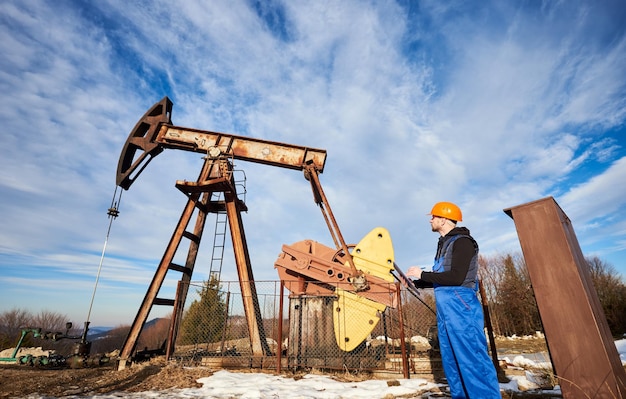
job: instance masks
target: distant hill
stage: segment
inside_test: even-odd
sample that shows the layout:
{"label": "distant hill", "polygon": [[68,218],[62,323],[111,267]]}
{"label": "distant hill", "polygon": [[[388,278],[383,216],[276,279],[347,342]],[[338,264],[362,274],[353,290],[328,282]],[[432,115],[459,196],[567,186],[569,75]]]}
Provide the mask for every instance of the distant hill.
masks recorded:
{"label": "distant hill", "polygon": [[95,326],[93,327],[89,327],[88,336],[88,337],[92,337],[95,335],[99,335],[104,334],[112,330],[113,328],[114,327]]}
{"label": "distant hill", "polygon": [[[101,339],[107,336],[111,330],[120,327],[93,326],[95,327],[90,327],[87,335],[90,340],[94,340]],[[157,323],[161,318],[155,318],[145,323],[144,329],[148,328]]]}

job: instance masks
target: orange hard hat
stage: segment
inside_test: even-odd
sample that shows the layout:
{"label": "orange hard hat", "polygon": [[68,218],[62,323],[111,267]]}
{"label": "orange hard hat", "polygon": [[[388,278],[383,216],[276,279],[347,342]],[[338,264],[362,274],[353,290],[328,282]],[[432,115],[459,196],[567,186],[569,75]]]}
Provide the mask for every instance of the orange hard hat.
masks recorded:
{"label": "orange hard hat", "polygon": [[429,214],[435,216],[441,217],[455,221],[462,221],[462,214],[461,210],[458,206],[453,203],[449,202],[437,202],[433,207]]}

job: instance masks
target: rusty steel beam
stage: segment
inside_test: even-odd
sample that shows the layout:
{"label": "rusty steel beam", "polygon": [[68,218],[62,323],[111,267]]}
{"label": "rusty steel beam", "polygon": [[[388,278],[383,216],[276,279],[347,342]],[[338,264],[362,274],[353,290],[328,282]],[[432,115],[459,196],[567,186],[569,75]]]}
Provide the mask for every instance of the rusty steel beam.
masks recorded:
{"label": "rusty steel beam", "polygon": [[553,364],[564,398],[626,398],[626,373],[623,367],[590,274],[589,269],[578,242],[570,220],[552,197],[509,208],[504,210],[514,221],[538,307]]}
{"label": "rusty steel beam", "polygon": [[154,141],[164,148],[181,149],[215,156],[221,154],[232,154],[234,159],[242,160],[291,169],[302,170],[305,165],[313,164],[319,172],[323,172],[326,156],[326,151],[307,147],[229,134],[162,124]]}
{"label": "rusty steel beam", "polygon": [[228,217],[231,236],[241,291],[244,309],[250,336],[252,352],[254,357],[269,356],[271,353],[266,337],[255,283],[240,210],[236,207],[236,193],[230,192],[226,192],[225,198],[226,202],[226,212]]}
{"label": "rusty steel beam", "polygon": [[[330,207],[327,199],[320,183],[318,173],[318,169],[312,165],[307,165],[305,171],[305,177],[310,181],[316,202],[320,208],[329,228],[331,234],[336,245],[343,250],[345,254],[349,254],[349,250]],[[367,281],[363,273],[357,270],[352,256],[346,256],[351,270],[351,276],[352,284],[359,290],[367,290]]]}
{"label": "rusty steel beam", "polygon": [[[159,303],[157,296],[175,257],[179,245],[185,233],[190,221],[199,202],[206,203],[208,197],[206,195],[200,200],[200,193],[195,193],[190,196],[172,236],[145,295],[120,352],[118,370],[124,369],[129,361],[136,347],[139,336],[153,306]],[[183,272],[183,280],[188,282],[192,274],[197,254],[197,250],[206,218],[206,212],[199,211],[197,216],[196,227],[194,231],[198,238],[197,242],[190,244],[185,274]],[[202,181],[207,179],[212,172],[213,163],[206,160],[197,180]],[[180,294],[183,305],[187,293],[188,285]],[[171,302],[176,304],[176,299]]]}
{"label": "rusty steel beam", "polygon": [[169,97],[165,97],[150,108],[137,123],[129,135],[122,151],[118,164],[116,180],[117,185],[127,190],[152,159],[159,154],[166,148],[202,153],[214,158],[226,153],[236,159],[303,171],[306,165],[313,165],[319,174],[323,172],[327,155],[325,150],[229,134],[176,126],[172,125],[171,114],[173,105]]}

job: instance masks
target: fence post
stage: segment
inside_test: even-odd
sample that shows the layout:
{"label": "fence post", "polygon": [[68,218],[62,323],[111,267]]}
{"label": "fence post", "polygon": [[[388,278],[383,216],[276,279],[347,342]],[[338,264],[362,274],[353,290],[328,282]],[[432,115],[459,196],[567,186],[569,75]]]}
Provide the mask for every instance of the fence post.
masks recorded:
{"label": "fence post", "polygon": [[408,356],[405,343],[405,338],[404,323],[402,305],[401,294],[401,290],[400,283],[396,281],[396,291],[398,307],[400,334],[401,353],[402,359],[403,374],[405,379],[409,379],[409,375]]}
{"label": "fence post", "polygon": [[280,287],[279,310],[278,333],[277,358],[277,368],[276,370],[279,375],[281,373],[282,353],[282,348],[283,336],[282,332],[283,328],[283,317],[284,295],[284,282],[282,279],[280,282]]}

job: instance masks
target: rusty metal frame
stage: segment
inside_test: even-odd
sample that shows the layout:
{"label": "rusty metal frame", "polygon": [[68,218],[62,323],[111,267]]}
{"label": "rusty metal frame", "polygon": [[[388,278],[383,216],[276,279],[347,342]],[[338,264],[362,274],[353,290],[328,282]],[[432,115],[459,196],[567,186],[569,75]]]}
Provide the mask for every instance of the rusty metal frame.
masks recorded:
{"label": "rusty metal frame", "polygon": [[247,161],[296,170],[302,170],[308,165],[312,165],[318,173],[323,173],[326,159],[326,150],[302,146],[211,131],[176,126],[172,125],[171,116],[173,103],[167,96],[160,101],[154,104],[142,117],[130,133],[124,146],[118,164],[116,179],[116,184],[127,191],[152,159],[162,152],[166,148],[200,153],[216,158],[222,154],[229,153],[233,159]]}
{"label": "rusty metal frame", "polygon": [[[244,306],[254,356],[266,356],[271,353],[265,335],[240,211],[247,211],[246,205],[238,197],[232,173],[232,160],[238,159],[291,169],[306,170],[318,184],[317,175],[323,171],[327,151],[312,148],[209,131],[172,126],[171,115],[173,104],[168,97],[164,97],[147,111],[132,130],[123,148],[118,164],[116,180],[117,185],[127,190],[154,157],[167,148],[203,153],[205,161],[201,172],[196,182],[178,181],[175,186],[188,197],[188,201],[148,289],[121,350],[118,369],[124,369],[135,349],[141,332],[153,305],[166,305],[174,307],[165,356],[170,356],[173,352],[179,323],[183,310],[189,284],[195,264],[206,219],[207,213],[225,211],[228,218],[238,274],[244,299]],[[175,271],[183,273],[173,300],[157,297],[168,271]],[[173,264],[173,259],[183,237],[190,240],[185,266]],[[211,195],[216,192],[224,193],[224,201],[211,201]],[[197,215],[193,231],[186,231],[196,209]]]}
{"label": "rusty metal frame", "polygon": [[[241,215],[241,211],[247,210],[245,204],[237,198],[236,186],[232,176],[232,166],[226,157],[214,160],[207,157],[197,182],[178,181],[175,186],[189,197],[188,201],[148,290],[121,350],[118,369],[124,369],[129,361],[135,349],[139,336],[153,305],[164,305],[175,306],[168,335],[169,339],[166,348],[166,356],[174,354],[176,336],[199,248],[206,219],[207,213],[225,209],[228,217],[236,264],[243,297],[245,314],[247,319],[252,351],[254,356],[269,356],[271,352],[266,339],[261,316]],[[158,293],[169,270],[181,272],[182,276],[174,299],[157,298]],[[177,250],[183,238],[190,239],[190,243],[185,266],[176,265],[172,263]],[[195,209],[199,210],[192,233],[186,230]],[[224,201],[218,202],[209,201],[213,192],[224,192]]]}
{"label": "rusty metal frame", "polygon": [[[321,186],[318,175],[323,172],[327,151],[318,149],[210,131],[173,126],[171,120],[172,102],[165,97],[145,113],[131,132],[123,149],[118,165],[116,180],[118,186],[128,189],[153,158],[167,148],[183,150],[205,154],[205,162],[197,182],[178,181],[175,186],[188,197],[188,201],[121,350],[118,369],[123,369],[134,351],[140,334],[153,305],[168,305],[174,307],[166,351],[168,357],[173,353],[179,322],[181,317],[208,212],[225,212],[228,219],[238,275],[244,300],[244,307],[254,356],[268,356],[270,352],[265,336],[241,214],[247,208],[238,198],[232,174],[232,160],[241,160],[303,171],[306,179],[310,181],[315,201],[321,210],[337,249],[332,254],[332,259],[341,258],[344,266],[335,264],[323,268],[321,276],[315,271],[320,267],[311,267],[312,277],[326,281],[328,271],[343,266],[342,274],[352,290],[366,297],[372,296],[370,288],[380,285],[380,281],[357,269]],[[183,273],[174,299],[164,299],[156,297],[169,270]],[[183,237],[191,241],[184,266],[172,264],[174,256]],[[196,209],[198,213],[192,233],[186,230]],[[211,201],[212,194],[217,192],[224,193],[224,201]],[[384,298],[384,304],[393,306],[393,298]],[[397,289],[389,289],[383,296],[392,296]]]}
{"label": "rusty metal frame", "polygon": [[[197,251],[200,243],[207,212],[208,195],[198,192],[190,195],[169,243],[159,264],[123,345],[120,352],[120,360],[118,364],[118,369],[124,369],[134,350],[141,332],[153,305],[166,305],[173,306],[177,303],[184,302],[197,255]],[[157,296],[169,270],[177,271],[182,273],[181,281],[188,283],[182,285],[183,289],[177,290],[176,299],[164,299]],[[185,266],[173,264],[173,260],[177,250],[183,238],[191,240]],[[206,180],[212,172],[213,164],[206,161],[197,180],[202,181]],[[198,213],[194,229],[191,233],[186,230],[196,209]],[[171,324],[175,325],[179,306],[177,306]],[[170,335],[175,334],[170,327]]]}
{"label": "rusty metal frame", "polygon": [[571,221],[552,197],[542,199],[503,210],[514,221],[539,310],[551,358],[564,398],[615,398],[626,397],[626,375],[609,328],[586,262],[576,237]]}

